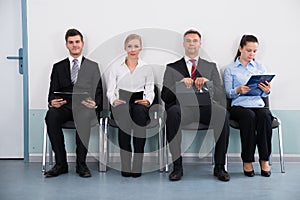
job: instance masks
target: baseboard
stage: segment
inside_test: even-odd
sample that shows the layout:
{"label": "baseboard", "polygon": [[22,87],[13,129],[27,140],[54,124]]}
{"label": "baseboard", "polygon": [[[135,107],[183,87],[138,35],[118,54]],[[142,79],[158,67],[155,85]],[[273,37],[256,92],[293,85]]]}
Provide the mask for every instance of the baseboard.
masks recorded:
{"label": "baseboard", "polygon": [[[211,154],[186,153],[183,153],[183,158],[185,163],[207,163],[212,162],[212,159]],[[287,162],[300,162],[300,154],[284,154],[284,161]],[[228,153],[227,156],[228,162],[231,163],[238,162],[242,162],[241,158],[239,153]],[[157,153],[145,153],[144,156],[144,162],[158,162],[158,158]],[[40,153],[30,153],[29,156],[29,162],[42,162],[42,154]],[[98,162],[98,153],[88,153],[87,158],[87,162]],[[120,158],[119,153],[110,153],[109,162],[120,162]],[[74,153],[68,153],[67,160],[68,158],[68,162],[75,162],[76,160],[76,154]],[[272,157],[272,162],[280,162],[280,158],[279,154],[273,154]],[[168,160],[171,161],[171,156],[169,156]],[[258,157],[256,154],[256,159],[257,161]],[[46,160],[48,161],[48,155]]]}

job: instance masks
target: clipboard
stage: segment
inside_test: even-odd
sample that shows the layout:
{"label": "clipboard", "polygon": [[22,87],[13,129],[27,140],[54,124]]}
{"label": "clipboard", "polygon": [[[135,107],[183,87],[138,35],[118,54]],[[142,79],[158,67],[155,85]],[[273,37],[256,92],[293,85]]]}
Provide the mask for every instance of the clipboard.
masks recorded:
{"label": "clipboard", "polygon": [[271,82],[271,80],[276,76],[273,74],[264,74],[262,75],[252,75],[248,81],[247,80],[246,87],[247,85],[250,89],[251,90],[247,93],[243,95],[245,96],[261,96],[263,92],[258,86],[259,83],[264,82],[266,81]]}
{"label": "clipboard", "polygon": [[202,106],[211,105],[211,96],[208,89],[207,90],[206,84],[201,91],[197,89],[195,85],[194,84],[191,88],[187,88],[185,84],[182,82],[176,82],[176,97],[179,102],[180,105],[185,106]]}
{"label": "clipboard", "polygon": [[73,99],[71,98],[74,97],[75,97],[83,100],[88,98],[89,97],[89,93],[87,92],[67,92],[55,91],[54,94],[56,98],[61,98],[67,100]]}
{"label": "clipboard", "polygon": [[137,92],[131,92],[126,90],[120,89],[119,90],[119,99],[121,99],[125,101],[130,103],[134,103],[136,100],[140,100],[143,99],[144,92],[143,91]]}

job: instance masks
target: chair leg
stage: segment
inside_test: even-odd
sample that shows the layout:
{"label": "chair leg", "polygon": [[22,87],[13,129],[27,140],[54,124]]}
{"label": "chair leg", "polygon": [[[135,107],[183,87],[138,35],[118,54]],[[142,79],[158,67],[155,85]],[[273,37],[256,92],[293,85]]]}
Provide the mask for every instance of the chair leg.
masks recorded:
{"label": "chair leg", "polygon": [[165,168],[165,172],[169,172],[169,164],[168,166],[169,162],[168,160],[169,154],[168,156],[169,152],[168,154],[167,138],[166,131],[167,133],[166,129],[166,125],[165,124],[164,135],[164,139],[163,137],[164,145],[164,149],[163,147],[164,153],[164,158]]}
{"label": "chair leg", "polygon": [[160,172],[164,172],[164,151],[163,140],[164,142],[163,137],[164,139],[162,128],[162,119],[160,118],[158,119],[159,123],[159,129],[158,138],[159,136],[158,141],[158,146],[159,150],[158,148],[159,166],[159,170]]}
{"label": "chair leg", "polygon": [[278,130],[278,134],[279,150],[280,158],[281,172],[284,173],[285,173],[284,162],[283,148],[282,135],[281,122],[277,117],[277,119],[279,123]]}
{"label": "chair leg", "polygon": [[[102,172],[106,172],[107,170],[107,147],[108,145],[107,134],[108,118],[103,119],[102,117],[100,120],[99,135],[99,171]],[[104,132],[103,130],[104,128]]]}
{"label": "chair leg", "polygon": [[214,161],[215,147],[215,143],[214,141],[213,150],[212,148],[212,153],[211,158],[212,156],[211,160],[211,164],[214,165],[215,161]]}
{"label": "chair leg", "polygon": [[43,145],[42,160],[42,173],[45,173],[46,169],[46,157],[47,151],[46,153],[47,149],[47,129],[46,124],[44,121],[44,126],[43,141]]}

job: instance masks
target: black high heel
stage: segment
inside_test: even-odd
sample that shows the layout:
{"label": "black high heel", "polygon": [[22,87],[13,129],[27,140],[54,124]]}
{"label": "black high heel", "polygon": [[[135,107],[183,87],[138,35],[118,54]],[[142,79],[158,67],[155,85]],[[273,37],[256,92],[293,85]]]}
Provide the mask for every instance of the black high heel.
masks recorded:
{"label": "black high heel", "polygon": [[258,163],[260,163],[261,171],[261,176],[268,177],[272,176],[271,175],[271,170],[267,171],[263,170],[261,165],[261,161]]}
{"label": "black high heel", "polygon": [[244,169],[244,175],[248,177],[254,177],[255,175],[255,174],[254,170],[250,171],[245,171]]}
{"label": "black high heel", "polygon": [[[249,171],[245,171],[244,169],[244,175],[248,177],[254,177],[255,175],[255,174],[254,170]],[[243,164],[243,169],[244,167],[244,162]],[[253,165],[252,168],[253,170]]]}
{"label": "black high heel", "polygon": [[271,175],[271,171],[265,171],[261,169],[261,176],[268,177],[272,176]]}

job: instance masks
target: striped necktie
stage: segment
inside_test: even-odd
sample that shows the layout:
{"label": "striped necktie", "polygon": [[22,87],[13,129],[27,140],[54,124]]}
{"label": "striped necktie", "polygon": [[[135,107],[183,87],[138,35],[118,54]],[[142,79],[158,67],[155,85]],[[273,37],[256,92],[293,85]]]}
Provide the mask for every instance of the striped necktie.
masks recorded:
{"label": "striped necktie", "polygon": [[194,59],[190,59],[191,63],[192,62],[191,77],[194,81],[196,78],[196,60]]}
{"label": "striped necktie", "polygon": [[73,84],[75,84],[77,80],[79,67],[79,64],[77,59],[74,59],[73,62],[73,66],[71,72],[71,80]]}

